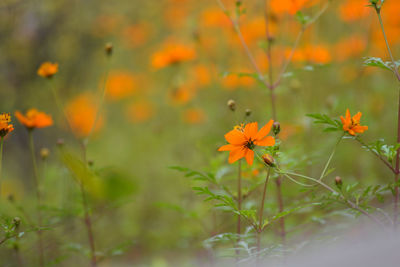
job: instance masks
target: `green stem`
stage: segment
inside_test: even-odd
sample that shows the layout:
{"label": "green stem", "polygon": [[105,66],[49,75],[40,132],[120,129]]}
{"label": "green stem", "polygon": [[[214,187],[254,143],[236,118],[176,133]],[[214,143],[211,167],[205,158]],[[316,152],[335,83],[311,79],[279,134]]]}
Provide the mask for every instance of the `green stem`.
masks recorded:
{"label": "green stem", "polygon": [[41,227],[42,227],[41,203],[40,185],[37,164],[36,160],[34,144],[33,137],[33,129],[28,129],[29,142],[29,146],[31,154],[33,167],[34,175],[34,180],[36,192],[37,204],[38,227],[38,231],[37,232],[38,236],[39,258],[40,266],[45,266],[44,258],[44,254],[43,243]]}
{"label": "green stem", "polygon": [[1,191],[2,193],[1,189],[2,189],[1,185],[2,181],[2,163],[3,149],[4,137],[0,137],[0,197],[1,195]]}
{"label": "green stem", "polygon": [[[398,213],[399,191],[398,180],[399,182],[400,164],[400,147],[397,151],[396,156],[395,176],[394,178],[395,184],[394,207],[394,213],[393,211],[394,220],[393,218],[394,224],[394,229],[398,228],[397,227]],[[400,80],[400,76],[396,62],[392,53],[384,27],[382,19],[380,12],[381,8],[381,5],[379,8],[375,6],[376,13],[377,13],[380,25],[383,35],[388,53],[391,59],[393,66],[393,71],[398,80],[399,82]],[[398,110],[397,133],[397,141],[399,144],[400,140],[400,93],[399,91]]]}
{"label": "green stem", "polygon": [[[94,236],[92,228],[92,224],[89,209],[89,205],[87,199],[83,182],[80,182],[80,187],[82,199],[82,203],[84,210],[84,220],[87,231],[90,248],[91,258],[91,265],[92,267],[96,267],[97,265],[97,261],[95,249],[95,245]],[[86,146],[85,142],[82,142],[83,161],[84,161],[85,166],[87,167]]]}
{"label": "green stem", "polygon": [[339,192],[335,190],[329,186],[318,179],[317,179],[307,176],[295,173],[289,172],[283,172],[282,170],[278,170],[279,172],[284,174],[286,176],[290,175],[302,177],[302,178],[310,180],[320,185],[326,189],[334,194],[339,196],[345,203],[347,205],[351,208],[358,211],[363,214],[370,219],[383,228],[385,228],[384,224],[365,210],[361,208],[356,204],[351,201],[344,196],[342,192]]}
{"label": "green stem", "polygon": [[[242,205],[242,201],[241,182],[241,164],[242,160],[239,160],[238,163],[238,200],[237,198],[238,206],[238,210],[240,213]],[[237,232],[238,236],[237,240],[238,244],[240,242],[241,228],[241,217],[239,213],[237,221]],[[238,256],[240,252],[237,248],[236,253],[237,257]]]}
{"label": "green stem", "polygon": [[329,158],[320,176],[319,180],[322,180],[325,175],[325,174],[334,155],[337,147],[341,141],[344,135],[344,132],[340,137],[338,141],[336,143],[334,147],[332,152],[331,153]]}
{"label": "green stem", "polygon": [[261,246],[261,235],[264,228],[263,225],[263,218],[264,206],[266,195],[267,185],[269,180],[271,168],[272,167],[268,166],[268,170],[264,185],[263,194],[260,206],[259,215],[259,222],[257,232],[257,245],[258,257],[260,256]]}

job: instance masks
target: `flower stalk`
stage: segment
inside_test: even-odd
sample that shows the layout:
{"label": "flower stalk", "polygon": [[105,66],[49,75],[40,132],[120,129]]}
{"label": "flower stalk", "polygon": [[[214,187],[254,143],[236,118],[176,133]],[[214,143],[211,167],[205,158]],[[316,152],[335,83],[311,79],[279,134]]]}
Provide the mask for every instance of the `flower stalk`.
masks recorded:
{"label": "flower stalk", "polygon": [[42,227],[41,201],[40,183],[35,153],[35,152],[33,136],[33,129],[28,129],[29,146],[32,160],[34,176],[34,181],[36,192],[37,205],[38,227],[37,233],[38,237],[39,260],[40,267],[41,266],[45,266],[44,250],[43,245],[43,240],[41,227]]}

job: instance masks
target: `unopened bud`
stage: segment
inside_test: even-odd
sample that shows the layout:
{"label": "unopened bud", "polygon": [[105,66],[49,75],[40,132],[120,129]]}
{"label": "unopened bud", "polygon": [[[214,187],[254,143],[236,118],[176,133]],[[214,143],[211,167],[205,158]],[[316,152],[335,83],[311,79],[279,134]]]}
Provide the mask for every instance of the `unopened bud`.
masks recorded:
{"label": "unopened bud", "polygon": [[60,138],[57,140],[57,146],[61,146],[60,147],[64,145],[64,139]]}
{"label": "unopened bud", "polygon": [[92,160],[88,160],[88,166],[90,166],[90,167],[94,165],[94,161]]}
{"label": "unopened bud", "polygon": [[40,150],[40,154],[42,159],[43,160],[47,159],[50,153],[49,149],[45,148],[43,148]]}
{"label": "unopened bud", "polygon": [[229,101],[228,99],[227,105],[230,110],[235,111],[236,109],[236,102],[234,100],[230,99]]}
{"label": "unopened bud", "polygon": [[336,186],[340,189],[341,188],[343,183],[341,178],[338,176],[335,177],[335,182]]}
{"label": "unopened bud", "polygon": [[13,202],[15,201],[15,198],[13,194],[9,194],[7,197],[8,201]]}
{"label": "unopened bud", "polygon": [[107,56],[111,56],[113,51],[113,44],[111,43],[107,43],[105,46],[105,51]]}
{"label": "unopened bud", "polygon": [[251,109],[247,109],[245,110],[245,114],[248,118],[252,113]]}
{"label": "unopened bud", "polygon": [[22,220],[18,217],[14,217],[16,218],[13,218],[12,223],[14,225],[17,227],[20,225],[21,221]]}
{"label": "unopened bud", "polygon": [[263,161],[269,166],[274,167],[275,165],[275,161],[273,157],[269,154],[264,154],[262,157]]}
{"label": "unopened bud", "polygon": [[280,123],[276,121],[273,123],[272,130],[275,135],[278,135],[279,134],[281,129],[280,127]]}

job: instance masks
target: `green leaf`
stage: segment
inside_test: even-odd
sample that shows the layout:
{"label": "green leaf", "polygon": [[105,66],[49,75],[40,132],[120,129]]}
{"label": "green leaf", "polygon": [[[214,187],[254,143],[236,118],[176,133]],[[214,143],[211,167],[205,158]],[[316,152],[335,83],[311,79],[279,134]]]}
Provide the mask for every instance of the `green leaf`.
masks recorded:
{"label": "green leaf", "polygon": [[93,171],[89,169],[87,165],[83,161],[79,159],[79,157],[68,151],[63,148],[60,152],[60,157],[61,161],[67,168],[71,173],[78,183],[83,185],[83,186],[92,196],[99,197],[102,195],[103,189],[103,185],[102,181],[97,177]]}
{"label": "green leaf", "polygon": [[391,61],[384,61],[380,58],[376,57],[367,57],[366,59],[365,57],[364,65],[367,66],[379,67],[379,68],[387,70],[392,71],[396,68],[399,68],[400,64],[400,61],[396,61],[394,65]]}

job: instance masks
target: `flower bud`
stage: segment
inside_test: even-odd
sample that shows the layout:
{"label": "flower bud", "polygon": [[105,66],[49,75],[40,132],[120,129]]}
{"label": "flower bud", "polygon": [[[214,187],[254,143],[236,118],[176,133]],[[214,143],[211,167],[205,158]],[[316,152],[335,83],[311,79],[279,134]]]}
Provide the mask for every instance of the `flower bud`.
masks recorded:
{"label": "flower bud", "polygon": [[236,102],[234,100],[230,99],[229,101],[228,99],[227,105],[230,110],[235,111],[236,109]]}
{"label": "flower bud", "polygon": [[42,159],[43,160],[47,159],[50,153],[49,149],[45,148],[42,148],[40,151],[40,155]]}
{"label": "flower bud", "polygon": [[335,179],[335,183],[338,188],[341,189],[343,183],[341,178],[338,176],[336,176]]}
{"label": "flower bud", "polygon": [[280,123],[276,121],[273,123],[272,130],[275,135],[278,135],[280,132]]}
{"label": "flower bud", "polygon": [[62,147],[64,144],[64,139],[60,138],[57,140],[57,146]]}
{"label": "flower bud", "polygon": [[247,109],[245,110],[245,114],[248,118],[252,113],[251,109]]}
{"label": "flower bud", "polygon": [[12,221],[12,224],[16,226],[17,227],[20,225],[21,221],[22,220],[18,217],[14,217]]}
{"label": "flower bud", "polygon": [[94,161],[92,160],[88,160],[87,164],[88,162],[88,166],[92,167],[94,165]]}
{"label": "flower bud", "polygon": [[113,51],[113,44],[111,43],[107,43],[105,46],[105,51],[107,56],[111,56]]}
{"label": "flower bud", "polygon": [[269,154],[264,154],[262,157],[262,158],[266,165],[267,164],[269,166],[274,167],[275,165],[275,161],[273,157]]}

